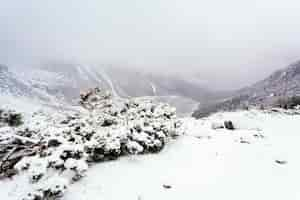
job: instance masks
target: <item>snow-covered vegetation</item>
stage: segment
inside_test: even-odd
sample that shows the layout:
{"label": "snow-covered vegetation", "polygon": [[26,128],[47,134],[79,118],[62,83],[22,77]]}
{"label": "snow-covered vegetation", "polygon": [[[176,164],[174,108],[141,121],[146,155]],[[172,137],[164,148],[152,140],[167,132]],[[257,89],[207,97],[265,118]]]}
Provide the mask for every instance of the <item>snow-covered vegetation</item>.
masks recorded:
{"label": "snow-covered vegetation", "polygon": [[[299,106],[292,109],[251,110],[219,113],[200,119],[176,117],[175,109],[166,104],[152,101],[147,98],[120,99],[107,92],[96,88],[80,95],[80,105],[77,109],[52,112],[48,109],[21,116],[19,113],[3,109],[0,120],[0,146],[1,166],[0,197],[6,200],[46,200],[135,199],[139,200],[150,199],[168,199],[177,200],[185,198],[192,199],[269,199],[299,199],[300,196],[296,182],[300,178],[298,171],[300,164],[297,154],[299,150],[297,129],[300,119]],[[23,123],[8,123],[10,118],[17,119]]]}
{"label": "snow-covered vegetation", "polygon": [[[98,162],[114,160],[123,155],[132,155],[150,153],[156,153],[162,150],[167,142],[174,137],[181,135],[183,130],[180,127],[180,123],[176,117],[175,109],[166,104],[151,101],[147,99],[127,99],[113,98],[110,93],[96,88],[81,95],[80,105],[84,108],[79,111],[69,111],[52,113],[38,112],[33,113],[32,117],[25,119],[24,125],[16,124],[2,123],[0,130],[0,141],[2,153],[1,172],[2,178],[25,175],[29,178],[27,184],[31,186],[21,198],[25,200],[50,199],[61,198],[67,189],[69,185],[79,180],[85,176],[90,166]],[[7,116],[20,116],[13,113]],[[10,125],[22,125],[18,127],[13,127]]]}
{"label": "snow-covered vegetation", "polygon": [[[299,140],[298,127],[300,116],[296,111],[283,112],[283,110],[273,111],[250,110],[226,113],[218,113],[207,118],[196,120],[192,118],[183,118],[183,124],[186,134],[170,142],[163,151],[158,154],[152,154],[130,157],[124,157],[115,162],[108,162],[95,166],[87,172],[87,178],[71,186],[65,196],[65,200],[102,199],[108,200],[121,199],[139,199],[143,200],[154,199],[163,200],[167,199],[178,200],[186,199],[191,200],[207,199],[212,200],[224,199],[239,200],[267,199],[278,200],[284,199],[295,200],[299,199],[300,195],[298,187],[300,161],[299,160]],[[224,128],[213,129],[212,124],[217,123],[222,124],[231,120],[236,129],[230,130]]]}
{"label": "snow-covered vegetation", "polygon": [[[218,113],[206,118],[197,120],[192,118],[180,119],[182,125],[177,131],[186,133],[175,140],[171,140],[159,154],[135,155],[142,151],[143,145],[137,140],[129,139],[125,147],[127,156],[123,156],[118,160],[96,164],[88,159],[90,155],[81,145],[76,145],[70,142],[64,142],[66,138],[54,136],[62,131],[57,128],[52,129],[54,137],[43,136],[47,142],[44,150],[35,155],[26,157],[17,163],[14,168],[19,172],[10,179],[4,179],[0,181],[0,197],[7,200],[32,199],[51,199],[60,198],[64,200],[107,199],[168,199],[179,200],[185,198],[192,200],[205,199],[242,199],[246,200],[259,199],[266,199],[279,200],[283,199],[296,200],[300,197],[298,186],[300,161],[298,157],[299,147],[299,135],[297,131],[300,119],[299,110],[285,110],[277,109],[268,111],[254,110],[223,113]],[[115,141],[106,143],[115,153],[119,146]],[[231,121],[234,126],[233,130],[226,129],[224,122]],[[39,114],[39,120],[48,122],[47,116]],[[31,136],[26,143],[35,142],[37,138]],[[74,132],[77,141],[79,135]],[[109,142],[113,137],[106,137]],[[0,129],[9,131],[8,127]],[[37,115],[33,121],[37,122]]]}

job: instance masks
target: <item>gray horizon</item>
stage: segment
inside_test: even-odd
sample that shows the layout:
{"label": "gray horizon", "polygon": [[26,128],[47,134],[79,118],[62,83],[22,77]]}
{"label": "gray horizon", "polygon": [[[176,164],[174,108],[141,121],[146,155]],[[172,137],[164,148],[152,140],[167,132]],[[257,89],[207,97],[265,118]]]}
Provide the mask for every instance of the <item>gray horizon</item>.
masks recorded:
{"label": "gray horizon", "polygon": [[28,67],[51,60],[65,60],[77,63],[88,63],[109,64],[141,70],[186,77],[215,89],[237,89],[248,85],[264,78],[272,72],[298,60],[298,53],[300,49],[300,21],[300,3],[293,0],[275,2],[270,0],[248,1],[229,0],[221,2],[216,0],[205,1],[189,0],[161,0],[145,1],[129,0],[125,2],[120,0],[104,1],[95,0],[83,1],[75,0],[71,2],[63,0],[42,1],[36,0],[18,1],[14,0],[8,1],[2,0],[0,10],[0,63],[10,66]]}

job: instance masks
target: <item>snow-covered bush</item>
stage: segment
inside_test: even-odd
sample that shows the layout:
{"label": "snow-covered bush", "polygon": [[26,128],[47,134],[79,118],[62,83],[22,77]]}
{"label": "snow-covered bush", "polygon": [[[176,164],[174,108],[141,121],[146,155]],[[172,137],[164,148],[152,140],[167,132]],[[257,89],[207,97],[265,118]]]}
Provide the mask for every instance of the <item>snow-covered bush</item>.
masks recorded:
{"label": "snow-covered bush", "polygon": [[71,170],[75,174],[72,176],[72,180],[75,181],[77,181],[86,175],[86,173],[88,169],[88,165],[85,160],[78,160],[71,158],[69,158],[64,164],[65,169]]}
{"label": "snow-covered bush", "polygon": [[144,150],[143,146],[138,143],[139,142],[133,141],[129,141],[126,145],[126,147],[127,151],[131,154],[138,154],[143,152]]}
{"label": "snow-covered bush", "polygon": [[177,119],[175,109],[166,104],[152,101],[146,98],[122,99],[112,97],[109,92],[100,90],[96,88],[81,95],[80,105],[84,108],[77,111],[70,111],[55,113],[46,113],[42,112],[34,113],[32,117],[25,122],[28,122],[16,129],[11,133],[6,142],[15,141],[11,138],[20,138],[27,142],[33,153],[28,156],[24,156],[13,168],[19,173],[24,173],[28,174],[29,182],[35,185],[39,185],[43,182],[43,187],[35,190],[26,197],[25,200],[34,199],[42,199],[49,196],[58,197],[63,194],[66,187],[65,183],[58,185],[59,190],[56,190],[49,181],[47,174],[59,174],[70,183],[77,181],[84,177],[90,165],[94,163],[110,160],[114,160],[123,155],[133,154],[156,153],[163,149],[168,140],[173,137],[181,134],[180,123]]}
{"label": "snow-covered bush", "polygon": [[64,178],[57,176],[55,176],[50,178],[36,186],[36,187],[33,191],[28,193],[23,199],[24,200],[57,200],[61,198],[66,191],[69,184],[68,182],[69,181]]}
{"label": "snow-covered bush", "polygon": [[300,96],[294,96],[290,97],[284,97],[280,98],[276,101],[275,106],[286,109],[294,109],[295,107],[300,105]]}
{"label": "snow-covered bush", "polygon": [[22,117],[22,115],[21,114],[11,110],[8,110],[0,109],[0,127],[6,125],[14,127],[19,126],[23,124]]}

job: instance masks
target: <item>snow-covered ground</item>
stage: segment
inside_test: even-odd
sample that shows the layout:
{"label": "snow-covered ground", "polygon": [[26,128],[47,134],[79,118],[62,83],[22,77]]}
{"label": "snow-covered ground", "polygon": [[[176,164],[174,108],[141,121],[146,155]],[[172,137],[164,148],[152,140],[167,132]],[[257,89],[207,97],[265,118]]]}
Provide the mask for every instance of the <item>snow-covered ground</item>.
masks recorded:
{"label": "snow-covered ground", "polygon": [[[299,131],[300,115],[292,115],[272,112],[268,113],[254,110],[248,111],[216,114],[206,119],[198,120],[183,118],[186,134],[167,144],[163,151],[157,154],[145,155],[134,155],[127,157],[123,157],[119,160],[106,162],[95,165],[88,170],[86,177],[70,186],[63,198],[65,200],[91,200],[95,199],[108,200],[154,200],[181,199],[196,200],[203,199],[208,200],[213,199],[250,200],[281,199],[295,200],[300,199],[299,185],[300,181],[300,161],[299,156],[300,148],[299,144],[300,138]],[[16,176],[11,180],[0,181],[0,193],[1,199],[10,200],[20,199],[22,191],[26,191],[28,180],[23,176]],[[224,120],[231,120],[237,129],[232,131],[224,129],[211,129]]]}

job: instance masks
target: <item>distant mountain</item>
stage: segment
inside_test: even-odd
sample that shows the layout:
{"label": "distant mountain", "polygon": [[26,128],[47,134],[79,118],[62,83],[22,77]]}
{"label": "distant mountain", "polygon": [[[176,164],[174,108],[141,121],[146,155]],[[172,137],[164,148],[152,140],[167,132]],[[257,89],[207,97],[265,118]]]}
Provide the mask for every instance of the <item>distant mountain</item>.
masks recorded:
{"label": "distant mountain", "polygon": [[0,66],[0,94],[4,95],[6,94],[10,94],[16,96],[22,96],[26,94],[27,96],[32,95],[32,90],[28,87],[21,81],[17,79],[14,74],[9,71],[7,66],[1,65]]}
{"label": "distant mountain", "polygon": [[115,90],[121,95],[137,97],[140,96],[180,96],[184,97],[189,98],[195,101],[209,101],[215,99],[219,97],[218,93],[210,90],[203,87],[197,83],[190,82],[188,77],[183,77],[165,74],[166,73],[152,72],[146,72],[125,68],[109,66],[104,66],[103,68],[108,76],[115,87]]}
{"label": "distant mountain", "polygon": [[26,68],[10,68],[2,66],[0,73],[0,81],[1,85],[0,95],[22,96],[37,99],[47,104],[68,104],[72,105],[77,104],[80,92],[89,88],[99,87],[106,89],[111,90],[113,95],[119,97],[139,97],[141,96],[167,102],[177,107],[180,113],[190,113],[195,109],[199,102],[206,102],[221,98],[217,93],[203,88],[199,85],[191,82],[187,79],[155,73],[142,72],[136,70],[108,65],[87,65],[62,62],[49,62],[38,67]]}
{"label": "distant mountain", "polygon": [[291,97],[300,96],[300,61],[294,63],[283,69],[279,70],[275,72],[265,79],[249,87],[244,88],[235,92],[231,97],[221,101],[213,101],[209,103],[205,104],[200,104],[198,109],[193,113],[193,116],[199,118],[207,115],[207,114],[221,110],[231,110],[249,107],[250,106],[258,106],[265,107],[276,106],[281,99],[286,99]]}
{"label": "distant mountain", "polygon": [[260,103],[267,104],[271,101],[275,100],[279,97],[288,97],[300,95],[300,60],[299,62],[294,63],[283,69],[277,71],[272,74],[267,78],[257,83],[252,86],[239,91],[240,95],[249,95],[249,101],[253,103]]}

